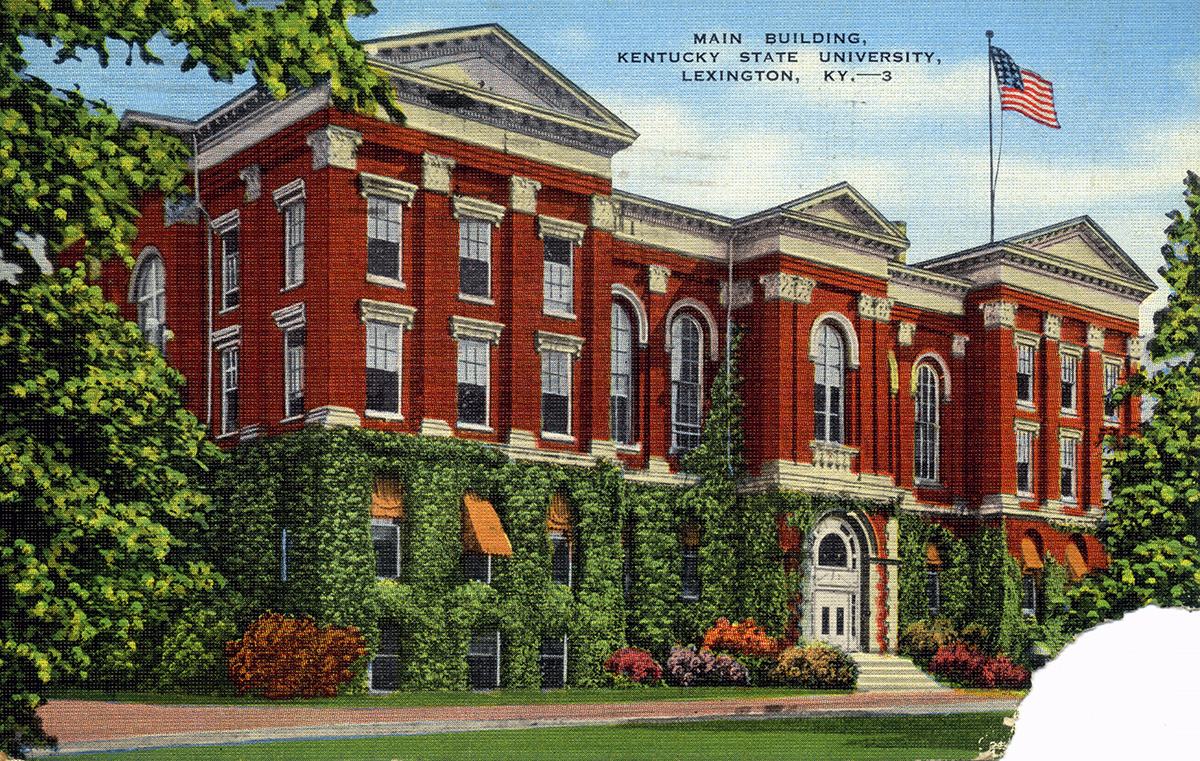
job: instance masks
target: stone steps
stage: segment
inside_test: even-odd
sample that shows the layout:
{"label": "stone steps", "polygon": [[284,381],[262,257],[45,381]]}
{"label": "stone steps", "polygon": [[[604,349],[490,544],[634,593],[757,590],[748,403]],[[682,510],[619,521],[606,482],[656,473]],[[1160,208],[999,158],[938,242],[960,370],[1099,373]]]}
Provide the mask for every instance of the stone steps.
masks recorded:
{"label": "stone steps", "polygon": [[913,664],[910,659],[897,656],[866,653],[852,653],[851,656],[859,668],[857,692],[952,692],[952,689],[941,684]]}

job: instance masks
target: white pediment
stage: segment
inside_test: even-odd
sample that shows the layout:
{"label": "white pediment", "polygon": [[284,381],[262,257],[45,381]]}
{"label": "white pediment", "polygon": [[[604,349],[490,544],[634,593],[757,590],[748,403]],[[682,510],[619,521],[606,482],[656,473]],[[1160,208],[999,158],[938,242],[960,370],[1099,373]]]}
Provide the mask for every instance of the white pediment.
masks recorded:
{"label": "white pediment", "polygon": [[1089,217],[1084,216],[1023,235],[1010,238],[1007,242],[1035,251],[1081,269],[1097,271],[1137,281],[1150,282],[1146,275],[1116,243]]}
{"label": "white pediment", "polygon": [[903,228],[885,219],[855,188],[844,182],[804,197],[783,206],[784,211],[799,214],[812,220],[830,223],[834,226],[881,238],[890,239],[897,242],[907,240]]}

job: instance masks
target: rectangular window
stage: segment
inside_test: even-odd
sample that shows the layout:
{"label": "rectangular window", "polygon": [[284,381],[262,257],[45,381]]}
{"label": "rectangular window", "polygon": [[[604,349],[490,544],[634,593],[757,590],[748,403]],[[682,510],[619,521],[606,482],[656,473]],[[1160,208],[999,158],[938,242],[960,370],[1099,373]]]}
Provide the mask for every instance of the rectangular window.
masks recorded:
{"label": "rectangular window", "polygon": [[568,315],[573,314],[573,269],[572,264],[573,244],[569,239],[546,237],[544,241],[544,312]]}
{"label": "rectangular window", "polygon": [[1018,344],[1017,349],[1016,397],[1018,402],[1033,403],[1034,347],[1026,344]]}
{"label": "rectangular window", "polygon": [[1016,435],[1016,462],[1017,490],[1018,494],[1029,495],[1032,491],[1032,473],[1031,469],[1033,442],[1033,432],[1026,430],[1017,430]]}
{"label": "rectangular window", "polygon": [[488,423],[488,398],[490,375],[490,345],[485,341],[463,338],[458,341],[458,423],[486,427]]}
{"label": "rectangular window", "polygon": [[305,206],[303,200],[298,200],[285,207],[284,212],[285,238],[285,287],[291,287],[301,284],[304,279],[305,215]]}
{"label": "rectangular window", "polygon": [[367,200],[368,204],[367,225],[367,274],[398,282],[401,278],[401,205],[399,201],[369,194]]}
{"label": "rectangular window", "polygon": [[463,218],[460,222],[459,246],[460,244],[459,267],[460,294],[486,298],[490,297],[491,224],[485,220],[469,218]]}
{"label": "rectangular window", "polygon": [[694,524],[686,524],[683,528],[681,539],[681,563],[680,567],[681,585],[681,599],[686,602],[695,602],[700,599],[701,589],[699,570],[699,528]]}
{"label": "rectangular window", "polygon": [[376,573],[377,578],[384,579],[398,579],[401,574],[402,563],[401,536],[402,524],[392,520],[372,519],[370,529],[374,549]]}
{"label": "rectangular window", "polygon": [[222,350],[220,354],[221,362],[221,389],[222,393],[221,402],[221,434],[235,433],[239,428],[238,421],[238,390],[239,376],[238,355],[239,351],[237,347],[231,347]]}
{"label": "rectangular window", "polygon": [[1077,447],[1078,442],[1073,438],[1060,438],[1060,468],[1061,496],[1063,500],[1072,502],[1076,501]]}
{"label": "rectangular window", "polygon": [[1117,363],[1105,361],[1104,366],[1104,417],[1111,422],[1119,422],[1119,406],[1112,396],[1113,391],[1120,385],[1121,366]]}
{"label": "rectangular window", "polygon": [[229,309],[239,304],[240,284],[239,228],[235,226],[220,235],[222,255],[222,309]]}
{"label": "rectangular window", "polygon": [[281,531],[280,554],[280,581],[284,582],[288,582],[289,538],[289,530],[285,526]]}
{"label": "rectangular window", "polygon": [[482,553],[463,551],[461,561],[463,576],[468,581],[477,581],[484,584],[490,584],[492,567],[490,555]]}
{"label": "rectangular window", "polygon": [[542,432],[566,435],[570,433],[571,356],[565,352],[546,349],[542,351]]}
{"label": "rectangular window", "polygon": [[473,689],[494,689],[499,686],[500,676],[500,631],[480,632],[473,636],[469,645],[467,657],[469,686]]}
{"label": "rectangular window", "polygon": [[1022,592],[1021,611],[1023,616],[1029,618],[1036,618],[1038,610],[1038,582],[1035,576],[1027,573],[1022,576]]}
{"label": "rectangular window", "polygon": [[553,548],[551,562],[551,579],[553,583],[568,586],[572,584],[572,570],[573,557],[572,544],[569,538],[561,532],[552,532],[549,537]]}
{"label": "rectangular window", "polygon": [[1063,355],[1061,359],[1061,409],[1065,411],[1074,412],[1076,408],[1078,361],[1075,357]]}
{"label": "rectangular window", "polygon": [[304,382],[306,329],[302,326],[284,332],[285,352],[285,417],[301,416],[305,410],[305,386]]}
{"label": "rectangular window", "polygon": [[400,410],[400,370],[401,348],[401,327],[395,324],[373,321],[367,321],[366,326],[366,409],[370,411],[398,414]]}
{"label": "rectangular window", "polygon": [[541,684],[542,690],[561,689],[565,687],[567,667],[567,638],[565,635],[560,637],[543,638],[540,657]]}
{"label": "rectangular window", "polygon": [[398,621],[386,619],[380,622],[380,642],[378,650],[371,664],[370,675],[371,689],[379,691],[393,691],[398,689],[398,670],[401,635],[400,627]]}

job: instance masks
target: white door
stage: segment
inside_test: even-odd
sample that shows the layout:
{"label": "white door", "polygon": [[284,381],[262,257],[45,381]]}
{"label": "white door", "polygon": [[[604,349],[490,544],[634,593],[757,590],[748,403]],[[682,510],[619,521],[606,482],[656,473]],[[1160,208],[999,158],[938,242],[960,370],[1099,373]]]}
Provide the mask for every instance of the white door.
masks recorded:
{"label": "white door", "polygon": [[814,550],[812,572],[812,604],[809,608],[810,622],[807,629],[815,639],[832,644],[848,652],[857,652],[860,648],[861,591],[863,578],[862,545],[848,523],[840,518],[829,518],[820,524],[814,534]]}
{"label": "white door", "polygon": [[816,638],[820,640],[834,645],[848,652],[857,651],[857,594],[843,590],[816,590],[815,595],[814,610],[815,618]]}

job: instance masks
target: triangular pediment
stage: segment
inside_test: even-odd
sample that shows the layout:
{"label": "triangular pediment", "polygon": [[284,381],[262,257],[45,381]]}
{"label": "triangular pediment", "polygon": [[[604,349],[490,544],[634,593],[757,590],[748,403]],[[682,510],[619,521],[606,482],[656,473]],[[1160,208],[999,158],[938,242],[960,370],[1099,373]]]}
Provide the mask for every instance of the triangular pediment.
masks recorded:
{"label": "triangular pediment", "polygon": [[[606,108],[498,25],[492,24],[391,37],[363,42],[364,49],[378,63],[383,63],[395,78],[413,79],[422,84],[425,96],[436,105],[487,103],[545,116],[556,114],[575,123],[589,123],[632,142],[637,133]],[[430,93],[445,97],[444,103],[429,97]],[[396,87],[402,95],[407,88]]]}
{"label": "triangular pediment", "polygon": [[848,183],[843,182],[778,207],[784,213],[801,217],[819,224],[823,223],[832,227],[898,243],[906,243],[907,238],[903,227],[886,219],[864,196]]}
{"label": "triangular pediment", "polygon": [[1026,234],[1007,239],[1006,243],[1035,251],[1083,270],[1098,271],[1137,281],[1151,282],[1147,276],[1133,261],[1090,217],[1084,216]]}

